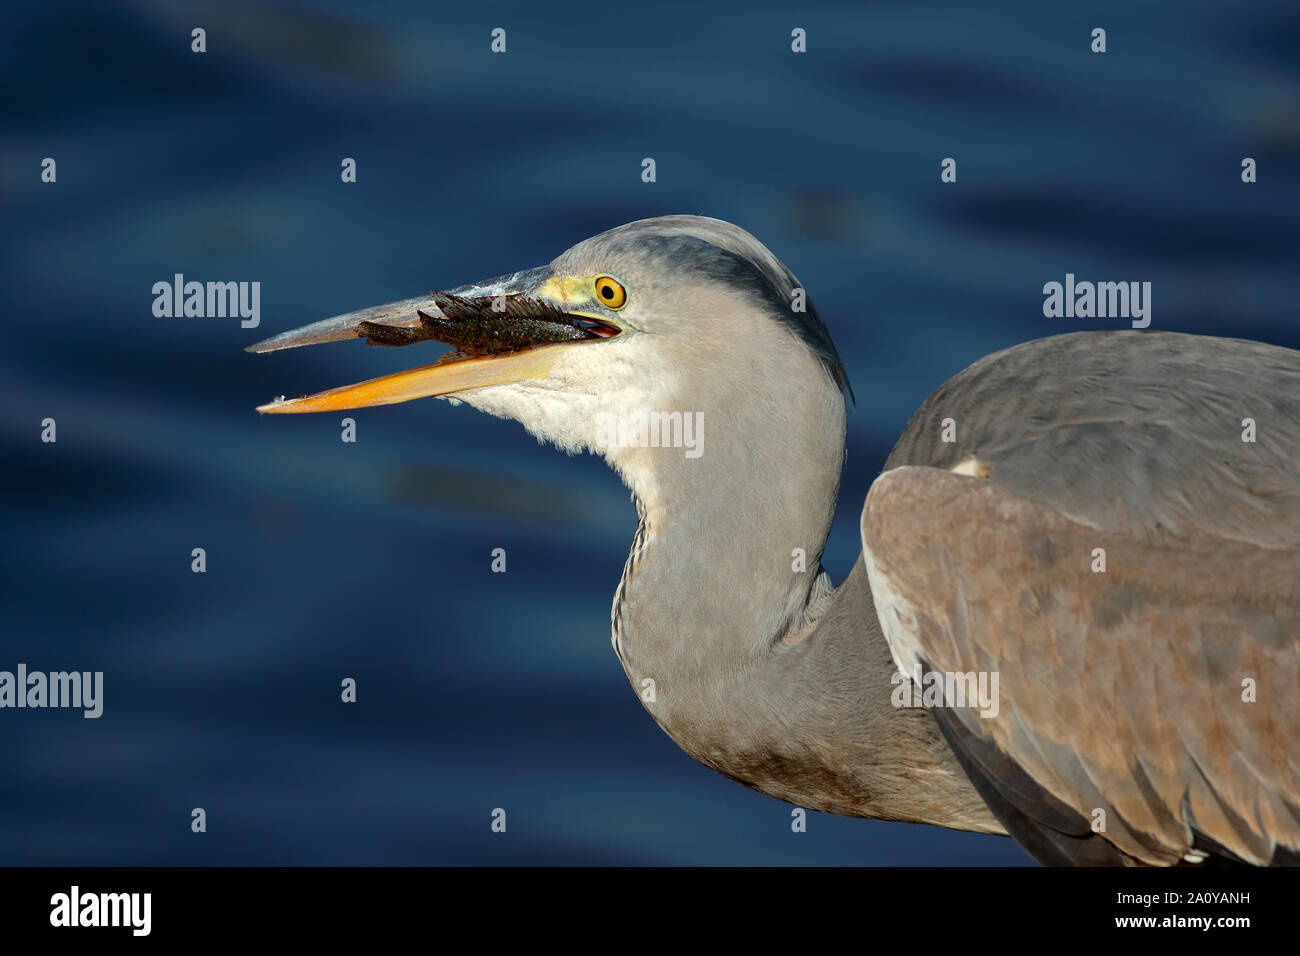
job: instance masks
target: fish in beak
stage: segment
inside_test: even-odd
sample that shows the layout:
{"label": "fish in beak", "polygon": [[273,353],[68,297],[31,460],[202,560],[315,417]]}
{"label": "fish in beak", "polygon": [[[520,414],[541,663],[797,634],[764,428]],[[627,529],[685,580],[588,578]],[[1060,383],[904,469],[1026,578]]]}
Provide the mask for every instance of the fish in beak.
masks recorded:
{"label": "fish in beak", "polygon": [[397,403],[493,385],[545,377],[562,349],[618,336],[624,329],[611,318],[565,309],[564,284],[552,279],[549,268],[544,267],[488,281],[337,316],[265,340],[248,347],[246,351],[258,353],[356,338],[378,346],[402,347],[433,340],[453,347],[434,363],[356,384],[332,389],[294,399],[278,399],[256,409],[266,413],[324,412]]}

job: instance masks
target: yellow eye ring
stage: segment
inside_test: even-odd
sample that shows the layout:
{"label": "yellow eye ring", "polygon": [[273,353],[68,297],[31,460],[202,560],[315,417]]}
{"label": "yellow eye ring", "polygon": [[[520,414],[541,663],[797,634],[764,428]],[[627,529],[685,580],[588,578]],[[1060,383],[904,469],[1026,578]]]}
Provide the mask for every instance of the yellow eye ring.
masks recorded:
{"label": "yellow eye ring", "polygon": [[612,310],[619,310],[625,305],[627,298],[626,289],[618,282],[609,276],[601,276],[595,280],[595,289],[598,299],[603,305]]}

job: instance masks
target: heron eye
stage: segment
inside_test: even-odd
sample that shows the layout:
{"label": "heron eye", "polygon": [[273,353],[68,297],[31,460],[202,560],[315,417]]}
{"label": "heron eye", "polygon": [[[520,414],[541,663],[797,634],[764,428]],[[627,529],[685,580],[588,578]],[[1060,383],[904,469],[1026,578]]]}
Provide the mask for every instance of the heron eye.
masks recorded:
{"label": "heron eye", "polygon": [[603,276],[596,279],[595,288],[600,301],[609,309],[614,310],[622,308],[626,302],[627,296],[625,288],[611,277]]}

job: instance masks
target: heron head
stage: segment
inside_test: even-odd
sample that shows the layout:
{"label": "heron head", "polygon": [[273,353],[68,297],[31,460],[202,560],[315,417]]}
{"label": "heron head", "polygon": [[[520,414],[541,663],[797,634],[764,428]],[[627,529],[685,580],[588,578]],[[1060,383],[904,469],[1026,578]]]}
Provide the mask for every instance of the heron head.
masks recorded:
{"label": "heron head", "polygon": [[569,451],[599,450],[619,464],[609,446],[611,421],[647,413],[713,414],[727,421],[740,412],[780,417],[782,409],[815,403],[837,405],[841,439],[847,378],[824,324],[794,275],[748,232],[721,220],[681,215],[632,222],[578,243],[549,265],[330,319],[268,339],[248,349],[259,352],[357,337],[382,345],[412,345],[430,339],[454,346],[436,362],[362,383],[260,406],[267,413],[323,412],[401,402],[433,396],[460,401],[492,414],[517,419],[535,434]]}

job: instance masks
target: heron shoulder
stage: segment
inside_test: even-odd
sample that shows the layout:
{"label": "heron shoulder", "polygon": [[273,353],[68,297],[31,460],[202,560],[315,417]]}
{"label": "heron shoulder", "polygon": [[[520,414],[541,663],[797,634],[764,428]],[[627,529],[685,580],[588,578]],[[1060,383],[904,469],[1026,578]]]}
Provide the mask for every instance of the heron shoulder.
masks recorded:
{"label": "heron shoulder", "polygon": [[1089,527],[1134,533],[1149,543],[1182,541],[1199,534],[1275,547],[1295,547],[1300,541],[1300,352],[1256,342],[1181,334],[1126,331],[1068,334],[1030,342],[983,358],[936,389],[916,412],[888,458],[885,470],[910,464],[962,471],[974,469],[1019,495],[1048,506]]}

